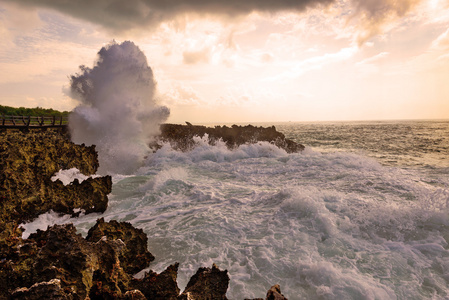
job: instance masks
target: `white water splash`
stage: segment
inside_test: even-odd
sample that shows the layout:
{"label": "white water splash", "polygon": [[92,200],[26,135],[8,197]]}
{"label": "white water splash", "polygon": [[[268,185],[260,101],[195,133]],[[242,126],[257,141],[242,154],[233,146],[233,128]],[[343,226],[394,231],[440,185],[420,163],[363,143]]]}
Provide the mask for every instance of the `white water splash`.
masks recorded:
{"label": "white water splash", "polygon": [[127,41],[120,44],[113,42],[99,51],[97,60],[92,69],[81,65],[79,74],[71,76],[71,90],[70,95],[82,103],[70,114],[70,127],[72,139],[75,143],[95,144],[98,152],[100,165],[99,172],[103,174],[108,173],[115,173],[130,174],[139,167],[150,150],[148,144],[159,131],[159,124],[165,121],[169,114],[169,108],[158,105],[154,96],[156,85],[152,71],[143,52],[133,42]]}

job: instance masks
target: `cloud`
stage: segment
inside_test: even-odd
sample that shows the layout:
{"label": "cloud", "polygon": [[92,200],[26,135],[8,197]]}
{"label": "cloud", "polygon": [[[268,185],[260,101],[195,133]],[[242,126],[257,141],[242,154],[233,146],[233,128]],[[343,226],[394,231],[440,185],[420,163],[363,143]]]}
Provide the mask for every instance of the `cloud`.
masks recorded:
{"label": "cloud", "polygon": [[362,44],[375,35],[383,31],[385,24],[393,22],[397,19],[403,17],[424,0],[368,0],[370,1],[362,0],[352,0],[352,4],[355,9],[352,17],[358,18],[360,23],[363,24],[363,29],[358,38],[358,43]]}
{"label": "cloud", "polygon": [[210,50],[207,48],[197,51],[187,51],[183,52],[183,62],[186,64],[192,64],[205,63],[209,62],[210,56]]}
{"label": "cloud", "polygon": [[273,61],[274,59],[273,55],[269,53],[265,53],[261,55],[261,58],[260,58],[263,63],[269,63]]}
{"label": "cloud", "polygon": [[445,50],[449,49],[449,27],[445,32],[440,35],[437,39],[433,41],[432,46],[433,49]]}
{"label": "cloud", "polygon": [[338,52],[332,53],[327,53],[323,55],[312,57],[302,61],[290,64],[288,70],[276,75],[265,78],[264,81],[274,82],[279,81],[283,81],[287,79],[293,79],[302,76],[308,72],[321,69],[330,64],[339,62],[347,60],[353,57],[358,51],[357,47],[349,47],[347,48],[341,48]]}
{"label": "cloud", "polygon": [[380,68],[379,69],[379,64],[382,64],[382,60],[389,56],[389,52],[381,52],[381,53],[365,59],[356,63],[355,65],[361,73],[363,75],[367,75],[379,72]]}
{"label": "cloud", "polygon": [[113,31],[119,32],[141,27],[146,27],[172,19],[176,16],[188,13],[201,14],[210,14],[226,16],[228,17],[246,15],[254,11],[265,12],[274,12],[290,10],[297,11],[302,11],[309,7],[314,7],[318,5],[326,5],[331,3],[335,0],[300,0],[296,1],[286,0],[280,0],[276,1],[268,0],[249,0],[245,1],[237,0],[126,0],[79,0],[75,1],[43,0],[39,1],[31,0],[3,0],[9,2],[19,4],[26,7],[36,7],[52,9],[102,26]]}
{"label": "cloud", "polygon": [[[179,22],[183,24],[191,19],[178,17],[190,14],[203,17],[212,15],[222,17],[228,20],[232,18],[241,17],[256,12],[273,14],[279,12],[304,12],[309,8],[326,8],[322,11],[337,11],[336,7],[344,9],[344,12],[337,14],[343,19],[354,20],[361,25],[362,30],[358,37],[358,43],[362,44],[375,35],[383,31],[384,25],[404,16],[424,0],[306,0],[280,0],[276,1],[268,0],[135,0],[82,0],[72,1],[50,0],[2,0],[3,2],[13,3],[29,9],[38,8],[45,8],[54,10],[76,18],[96,24],[116,34],[143,29],[149,30],[154,29],[160,24],[167,21],[171,22],[176,27]],[[232,47],[232,35],[229,43]]]}
{"label": "cloud", "polygon": [[387,52],[382,52],[376,55],[363,60],[357,63],[356,65],[365,65],[372,64],[384,58],[390,54]]}
{"label": "cloud", "polygon": [[168,91],[161,92],[160,98],[166,105],[171,106],[198,106],[204,104],[197,92],[191,86],[178,82],[174,82],[168,87]]}

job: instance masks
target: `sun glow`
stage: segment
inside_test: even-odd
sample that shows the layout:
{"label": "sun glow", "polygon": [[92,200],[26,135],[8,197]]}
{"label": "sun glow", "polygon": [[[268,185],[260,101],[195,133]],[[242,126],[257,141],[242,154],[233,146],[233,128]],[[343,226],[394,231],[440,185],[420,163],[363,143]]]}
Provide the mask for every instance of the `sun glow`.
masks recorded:
{"label": "sun glow", "polygon": [[[331,6],[315,5],[305,8],[277,10],[273,3],[273,10],[235,11],[235,17],[210,8],[207,14],[194,14],[189,10],[169,16],[166,10],[163,15],[165,19],[145,25],[117,14],[118,22],[112,27],[101,20],[80,18],[78,10],[71,15],[69,8],[57,12],[39,8],[24,10],[8,1],[0,2],[0,21],[3,25],[0,55],[0,67],[5,71],[0,74],[0,94],[3,105],[38,105],[70,110],[78,103],[66,95],[67,75],[73,73],[79,65],[91,62],[102,45],[112,40],[133,40],[144,52],[155,75],[158,100],[171,108],[170,122],[199,121],[258,121],[411,118],[449,118],[449,111],[444,109],[449,90],[445,80],[449,74],[448,43],[449,14],[447,3],[439,0],[421,1],[382,1],[383,5],[355,0],[334,2]],[[385,11],[389,17],[382,17],[381,11]],[[197,4],[187,1],[186,7]]]}

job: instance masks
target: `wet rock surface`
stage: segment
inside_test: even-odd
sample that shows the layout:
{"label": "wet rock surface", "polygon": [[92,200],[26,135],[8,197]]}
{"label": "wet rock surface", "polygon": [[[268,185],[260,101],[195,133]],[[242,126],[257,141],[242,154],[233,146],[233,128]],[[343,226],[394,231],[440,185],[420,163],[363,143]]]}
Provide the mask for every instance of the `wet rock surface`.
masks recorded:
{"label": "wet rock surface", "polygon": [[89,231],[86,239],[91,242],[96,242],[105,237],[109,240],[115,240],[119,239],[124,242],[124,247],[119,256],[122,268],[128,273],[134,274],[147,267],[155,258],[147,249],[148,239],[144,232],[140,229],[136,229],[129,223],[123,222],[111,221],[106,223],[102,217]]}
{"label": "wet rock surface", "polygon": [[135,279],[131,282],[131,286],[138,290],[140,290],[144,296],[148,299],[160,299],[173,300],[178,299],[179,293],[180,295],[180,290],[177,285],[177,275],[179,264],[175,263],[159,274],[152,271],[146,272],[142,279]]}
{"label": "wet rock surface", "polygon": [[[137,259],[126,254],[124,250],[133,244],[149,253],[146,247],[146,240],[140,238],[138,242],[127,239],[129,245],[116,236],[102,236],[97,242],[90,237],[85,239],[81,235],[76,233],[76,228],[71,224],[50,226],[46,231],[39,230],[27,239],[18,243],[18,253],[16,259],[4,260],[0,263],[0,299],[40,299],[44,296],[53,299],[106,299],[192,299],[196,300],[209,299],[225,299],[229,281],[227,271],[221,271],[215,265],[211,268],[200,268],[196,274],[191,278],[185,291],[181,296],[177,283],[178,264],[171,265],[164,271],[158,274],[150,270],[140,279],[135,278],[123,268],[132,259]],[[125,222],[105,222],[101,218],[94,227],[93,232],[98,232],[98,228],[102,226],[103,232],[110,232],[119,227],[127,229],[123,236],[130,234],[134,236],[142,232],[134,228]],[[148,263],[140,265],[144,268],[148,267]]]}
{"label": "wet rock surface", "polygon": [[187,285],[185,291],[181,294],[180,299],[185,300],[194,299],[199,300],[218,299],[226,299],[226,292],[228,287],[229,281],[229,277],[226,270],[222,272],[214,263],[212,268],[199,268],[197,272],[192,276]]}
{"label": "wet rock surface", "polygon": [[258,127],[250,125],[244,126],[240,126],[234,125],[230,127],[224,126],[207,127],[205,126],[194,126],[189,123],[188,125],[168,124],[161,124],[161,133],[159,137],[159,141],[152,145],[155,148],[160,147],[161,142],[169,142],[174,149],[185,151],[189,150],[195,146],[194,136],[203,137],[207,135],[211,144],[215,144],[220,138],[231,149],[247,143],[254,143],[263,141],[271,143],[283,149],[288,153],[294,153],[304,150],[304,146],[286,138],[284,134],[278,132],[274,126],[270,127]]}
{"label": "wet rock surface", "polygon": [[[268,290],[265,300],[284,300],[288,300],[281,292],[280,286],[277,284],[273,286]],[[246,300],[264,300],[263,298],[254,298],[252,299],[243,299]]]}
{"label": "wet rock surface", "polygon": [[76,145],[68,140],[62,135],[52,131],[35,131],[25,132],[10,130],[0,132],[0,259],[8,257],[13,240],[21,235],[17,224],[29,221],[50,210],[63,213],[73,214],[75,208],[83,209],[87,212],[102,212],[106,210],[108,201],[107,196],[111,191],[112,183],[110,176],[91,178],[80,183],[76,181],[72,184],[64,186],[61,181],[52,182],[51,177],[57,172],[62,169],[78,168],[84,175],[94,175],[98,167],[98,159],[94,146],[87,147],[83,145]]}

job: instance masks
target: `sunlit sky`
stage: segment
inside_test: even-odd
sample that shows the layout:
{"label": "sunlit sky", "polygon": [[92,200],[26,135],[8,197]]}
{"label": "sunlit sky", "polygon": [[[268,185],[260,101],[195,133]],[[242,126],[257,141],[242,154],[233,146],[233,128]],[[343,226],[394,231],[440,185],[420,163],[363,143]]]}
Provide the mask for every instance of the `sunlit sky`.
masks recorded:
{"label": "sunlit sky", "polygon": [[68,96],[69,76],[78,72],[80,65],[93,66],[98,51],[113,40],[119,41],[132,40],[145,54],[157,80],[157,97],[160,104],[168,106],[172,112],[168,122],[214,123],[349,120],[417,119],[449,119],[449,0],[279,0],[186,0],[74,0],[70,1],[50,0],[0,0],[0,105],[53,108],[61,110],[71,110],[79,104]]}

